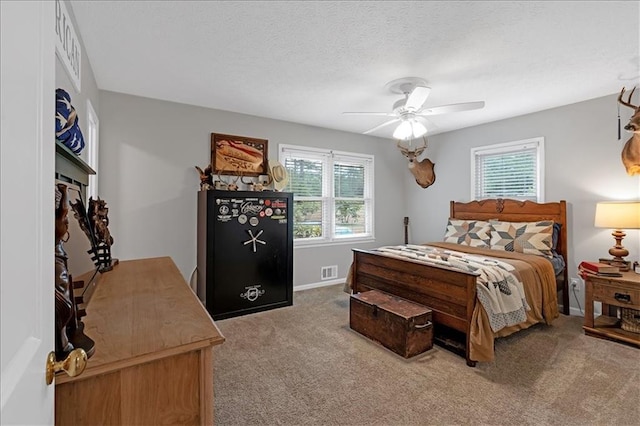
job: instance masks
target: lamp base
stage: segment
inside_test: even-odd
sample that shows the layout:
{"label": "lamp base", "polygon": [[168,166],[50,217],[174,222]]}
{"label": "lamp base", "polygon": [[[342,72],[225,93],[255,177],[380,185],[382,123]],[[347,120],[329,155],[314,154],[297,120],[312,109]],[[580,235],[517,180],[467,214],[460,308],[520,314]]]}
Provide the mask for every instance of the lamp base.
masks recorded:
{"label": "lamp base", "polygon": [[621,272],[625,272],[631,270],[631,263],[632,262],[623,260],[615,259],[604,258],[600,258],[599,261],[601,263],[610,264],[608,265],[617,266],[620,270]]}

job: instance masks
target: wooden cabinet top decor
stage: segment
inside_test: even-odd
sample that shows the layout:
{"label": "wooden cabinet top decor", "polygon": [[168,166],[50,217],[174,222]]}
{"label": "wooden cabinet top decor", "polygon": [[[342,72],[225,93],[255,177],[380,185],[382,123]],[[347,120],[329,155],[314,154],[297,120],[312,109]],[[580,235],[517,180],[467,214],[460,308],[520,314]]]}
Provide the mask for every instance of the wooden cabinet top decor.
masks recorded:
{"label": "wooden cabinet top decor", "polygon": [[69,377],[64,374],[56,374],[55,425],[116,424],[189,424],[210,425],[214,423],[213,402],[213,348],[225,340],[208,313],[187,284],[170,257],[121,261],[111,271],[101,274],[86,311],[84,332],[95,341],[95,353],[88,361],[83,373],[75,377]]}
{"label": "wooden cabinet top decor", "polygon": [[70,381],[83,379],[115,369],[156,359],[223,343],[224,339],[217,327],[184,280],[173,261],[168,256],[148,259],[121,261],[111,272],[103,274],[87,309],[85,320],[85,333],[96,342],[96,351],[81,376],[74,378],[63,375],[56,377],[56,383],[60,384]]}

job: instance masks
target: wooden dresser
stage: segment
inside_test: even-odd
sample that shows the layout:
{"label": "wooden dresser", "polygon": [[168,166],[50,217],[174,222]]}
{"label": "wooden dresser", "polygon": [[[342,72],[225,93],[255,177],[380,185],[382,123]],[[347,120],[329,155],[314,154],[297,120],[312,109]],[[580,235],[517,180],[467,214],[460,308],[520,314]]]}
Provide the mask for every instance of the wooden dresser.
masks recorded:
{"label": "wooden dresser", "polygon": [[170,257],[122,261],[112,270],[102,275],[88,305],[84,319],[85,333],[95,341],[96,352],[88,361],[85,372],[74,378],[61,374],[56,374],[55,411],[55,425],[109,425],[213,424],[213,347],[223,343],[224,339],[205,309],[185,281]]}

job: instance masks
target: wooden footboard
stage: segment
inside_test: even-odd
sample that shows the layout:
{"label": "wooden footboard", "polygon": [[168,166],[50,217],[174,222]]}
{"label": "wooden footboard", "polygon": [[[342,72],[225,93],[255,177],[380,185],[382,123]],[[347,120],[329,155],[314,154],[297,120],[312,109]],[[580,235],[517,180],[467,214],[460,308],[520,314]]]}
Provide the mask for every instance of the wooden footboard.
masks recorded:
{"label": "wooden footboard", "polygon": [[[455,330],[464,336],[464,352],[468,365],[474,366],[476,361],[470,359],[470,342],[472,318],[476,303],[476,275],[442,266],[434,266],[404,258],[398,259],[381,255],[373,251],[353,249],[354,257],[351,273],[352,292],[362,292],[372,289],[378,289],[429,307],[433,311],[434,337],[437,343],[441,331],[444,327]],[[568,262],[567,237],[566,202],[562,200],[558,202],[542,203],[504,199],[488,199],[466,203],[451,201],[449,218],[488,221],[493,219],[510,222],[528,222],[546,220],[551,220],[560,225],[556,251]],[[560,282],[563,293],[564,314],[569,314],[568,279],[568,270],[564,268]]]}
{"label": "wooden footboard", "polygon": [[436,333],[438,333],[438,326],[445,326],[465,334],[465,357],[468,365],[475,366],[476,362],[470,359],[470,340],[471,320],[476,301],[476,275],[469,273],[438,266],[433,266],[405,259],[398,259],[381,255],[371,251],[357,249],[353,249],[354,257],[352,283],[352,289],[354,293],[367,291],[373,289],[378,289],[421,304],[432,309]]}

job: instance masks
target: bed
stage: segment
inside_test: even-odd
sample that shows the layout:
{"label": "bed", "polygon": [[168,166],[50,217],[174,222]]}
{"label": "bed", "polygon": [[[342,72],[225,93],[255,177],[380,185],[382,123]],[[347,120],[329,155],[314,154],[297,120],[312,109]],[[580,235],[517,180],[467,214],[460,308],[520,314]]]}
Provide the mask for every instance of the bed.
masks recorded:
{"label": "bed", "polygon": [[496,250],[494,245],[479,247],[442,241],[424,244],[426,250],[459,253],[476,259],[483,258],[510,265],[514,273],[524,284],[523,290],[528,306],[525,320],[494,331],[489,316],[493,319],[493,313],[487,314],[477,292],[480,273],[460,270],[445,264],[434,264],[383,252],[379,249],[371,250],[353,249],[354,258],[346,284],[348,290],[355,293],[378,289],[432,308],[436,342],[463,355],[468,366],[475,366],[476,362],[492,361],[494,357],[494,339],[509,335],[538,323],[550,324],[558,315],[558,293],[562,293],[563,313],[567,314],[569,306],[567,269],[564,262],[568,258],[567,243],[566,201],[542,203],[504,199],[489,199],[464,203],[451,201],[449,223],[463,221],[484,221],[496,224],[553,221],[554,243],[553,257],[562,261],[560,266],[552,262],[549,256],[511,252],[506,249]]}

